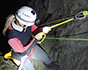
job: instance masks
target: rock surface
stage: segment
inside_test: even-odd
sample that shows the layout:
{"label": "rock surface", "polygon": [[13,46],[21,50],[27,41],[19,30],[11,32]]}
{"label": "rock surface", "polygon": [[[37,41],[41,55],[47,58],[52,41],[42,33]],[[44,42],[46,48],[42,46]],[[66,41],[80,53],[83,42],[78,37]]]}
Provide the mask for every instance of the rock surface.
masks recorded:
{"label": "rock surface", "polygon": [[[52,39],[54,40],[48,39],[47,38],[41,43],[42,49],[43,47],[51,58],[53,62],[57,63],[60,67],[61,68],[57,70],[88,70],[88,41],[83,41],[77,40],[79,41],[71,40],[58,40]],[[19,0],[16,2],[14,3],[18,5],[18,2],[19,1],[21,4],[22,5],[26,4],[34,8],[38,15],[39,20],[40,18],[40,22],[41,23],[37,24],[37,26],[42,27],[46,25],[51,26],[57,23],[65,20],[70,18],[81,11],[88,10],[88,0],[31,0],[29,1],[25,0],[24,4],[23,1],[24,0]],[[60,26],[53,29],[52,30],[48,35],[47,33],[47,37],[57,37],[74,38],[86,38],[87,40],[88,36],[88,17],[86,17],[86,18],[82,20],[78,20],[72,21],[66,24]],[[9,60],[4,60],[2,55],[1,57],[0,55],[0,70],[17,70],[17,66]],[[36,70],[50,70],[44,66],[42,62],[35,60],[30,58],[31,61]],[[6,45],[0,45],[2,46],[5,48],[7,47],[4,47]],[[15,7],[14,4],[13,6]],[[12,7],[11,10],[12,12]],[[1,51],[3,54],[2,50]],[[1,43],[1,39],[0,41]],[[3,41],[5,41],[4,39]],[[3,42],[2,44],[4,44]],[[5,49],[4,51],[6,51]],[[10,3],[10,0],[9,1]]]}

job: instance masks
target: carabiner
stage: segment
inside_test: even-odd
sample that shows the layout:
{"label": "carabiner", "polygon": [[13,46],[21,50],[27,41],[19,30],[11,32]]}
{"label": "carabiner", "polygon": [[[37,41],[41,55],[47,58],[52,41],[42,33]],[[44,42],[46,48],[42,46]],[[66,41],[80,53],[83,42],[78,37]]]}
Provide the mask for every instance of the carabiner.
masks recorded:
{"label": "carabiner", "polygon": [[77,14],[75,16],[76,19],[85,19],[86,17],[87,16],[83,14],[83,11],[82,11]]}
{"label": "carabiner", "polygon": [[42,43],[46,37],[46,35],[43,31],[41,34],[43,34],[44,37],[43,37],[41,41],[37,42],[39,43]]}

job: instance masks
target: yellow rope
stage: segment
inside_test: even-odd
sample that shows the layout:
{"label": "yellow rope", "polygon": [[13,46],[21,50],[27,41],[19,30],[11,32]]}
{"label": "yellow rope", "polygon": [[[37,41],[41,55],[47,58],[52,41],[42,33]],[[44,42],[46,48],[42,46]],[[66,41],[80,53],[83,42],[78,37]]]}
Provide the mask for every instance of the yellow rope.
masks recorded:
{"label": "yellow rope", "polygon": [[[56,24],[50,27],[51,29],[76,19],[84,19],[85,17],[88,16],[88,11],[82,11],[80,12],[73,17],[60,23]],[[63,39],[63,40],[66,40],[67,39],[67,40],[87,40],[87,39],[80,39],[78,38],[76,39],[76,38],[55,38],[55,39]],[[44,39],[46,38],[46,34],[45,33],[43,33],[44,34],[44,38],[40,42],[40,43],[43,42]],[[83,17],[80,17],[79,15],[81,15],[82,13]],[[78,17],[79,16],[79,17]]]}
{"label": "yellow rope", "polygon": [[57,24],[50,27],[51,29],[61,25],[71,21],[75,19],[73,18],[71,18],[67,20]]}

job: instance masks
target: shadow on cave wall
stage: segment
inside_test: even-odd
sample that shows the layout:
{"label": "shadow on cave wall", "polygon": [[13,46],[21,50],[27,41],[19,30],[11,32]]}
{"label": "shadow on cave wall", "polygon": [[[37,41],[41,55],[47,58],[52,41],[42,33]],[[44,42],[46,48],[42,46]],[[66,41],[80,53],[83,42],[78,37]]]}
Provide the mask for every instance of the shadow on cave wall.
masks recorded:
{"label": "shadow on cave wall", "polygon": [[[10,49],[9,45],[8,45],[5,37],[3,36],[2,31],[3,30],[6,19],[6,18],[8,15],[13,13],[14,15],[14,13],[17,9],[23,5],[27,5],[28,0],[24,0],[25,1],[19,0],[0,0],[0,53],[1,51],[3,55],[4,54],[10,50]],[[32,0],[29,0],[30,1]]]}

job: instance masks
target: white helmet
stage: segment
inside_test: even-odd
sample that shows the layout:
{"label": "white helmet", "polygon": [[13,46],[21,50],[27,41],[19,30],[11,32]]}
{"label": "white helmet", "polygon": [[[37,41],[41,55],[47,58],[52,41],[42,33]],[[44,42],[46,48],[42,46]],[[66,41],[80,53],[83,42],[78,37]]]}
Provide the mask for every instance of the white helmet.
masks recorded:
{"label": "white helmet", "polygon": [[24,6],[19,9],[18,10],[15,15],[17,20],[22,24],[25,25],[30,26],[28,25],[33,25],[34,24],[37,17],[36,13],[32,8],[27,6]]}

